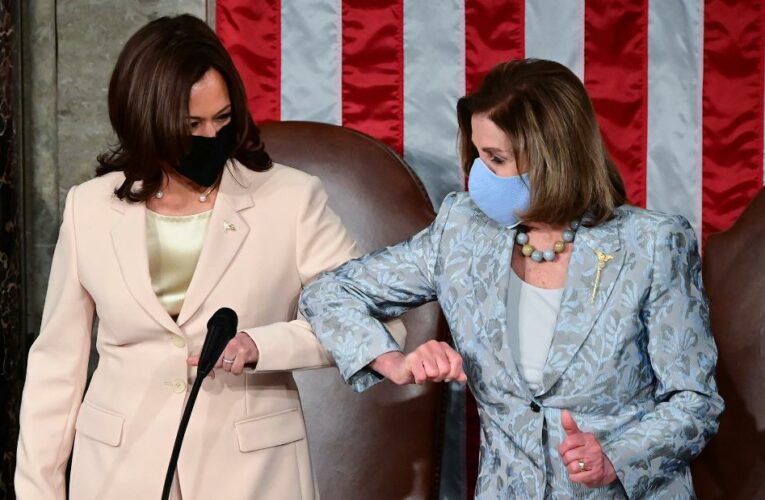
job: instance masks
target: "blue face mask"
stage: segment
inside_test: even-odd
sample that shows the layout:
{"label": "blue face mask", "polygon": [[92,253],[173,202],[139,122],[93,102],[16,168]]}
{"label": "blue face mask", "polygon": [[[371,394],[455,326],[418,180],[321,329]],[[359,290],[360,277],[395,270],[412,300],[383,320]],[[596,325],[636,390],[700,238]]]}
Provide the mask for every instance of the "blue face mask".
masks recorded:
{"label": "blue face mask", "polygon": [[525,211],[529,208],[531,195],[529,187],[529,175],[525,174],[509,177],[501,177],[492,172],[480,158],[476,158],[471,169],[468,182],[469,194],[474,203],[489,217],[500,224],[511,227],[517,226],[520,222],[516,215]]}

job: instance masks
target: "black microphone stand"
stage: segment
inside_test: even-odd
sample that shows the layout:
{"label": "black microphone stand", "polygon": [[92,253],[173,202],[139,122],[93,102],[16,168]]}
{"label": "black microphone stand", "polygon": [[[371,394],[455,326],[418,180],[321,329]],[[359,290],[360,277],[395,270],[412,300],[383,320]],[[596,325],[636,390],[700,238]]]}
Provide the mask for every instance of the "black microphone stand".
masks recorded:
{"label": "black microphone stand", "polygon": [[206,375],[202,376],[198,374],[192,386],[176,436],[172,452],[163,487],[162,500],[169,500],[169,496],[183,440],[194,405],[202,383]]}
{"label": "black microphone stand", "polygon": [[227,308],[221,308],[212,316],[207,325],[208,329],[199,359],[197,374],[188,398],[177,433],[165,478],[161,500],[169,500],[170,493],[183,440],[195,402],[203,381],[213,368],[226,345],[236,332],[238,320],[236,313],[232,310]]}

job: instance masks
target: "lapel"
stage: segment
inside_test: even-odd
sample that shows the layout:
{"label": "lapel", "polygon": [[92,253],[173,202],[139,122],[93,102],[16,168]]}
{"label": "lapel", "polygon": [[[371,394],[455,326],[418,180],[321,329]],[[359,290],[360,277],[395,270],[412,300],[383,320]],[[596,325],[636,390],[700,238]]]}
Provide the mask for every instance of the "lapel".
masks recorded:
{"label": "lapel", "polygon": [[113,197],[112,208],[124,215],[112,228],[111,235],[115,253],[127,288],[146,313],[164,328],[177,334],[181,333],[179,328],[166,311],[159,301],[152,287],[149,269],[146,230],[146,208],[144,203],[128,203]]}
{"label": "lapel", "polygon": [[[224,171],[219,190],[208,226],[200,256],[187,291],[177,322],[181,326],[194,315],[217,284],[237,254],[249,233],[250,229],[240,212],[253,206],[254,202],[250,189],[251,179],[244,175],[240,175],[240,179],[235,178],[232,172],[235,168],[241,173],[245,168],[229,166]],[[220,303],[220,308],[227,305]]]}
{"label": "lapel", "polygon": [[479,226],[473,248],[473,255],[471,269],[477,316],[475,324],[478,329],[477,335],[484,336],[496,361],[504,370],[497,374],[498,378],[507,375],[508,379],[495,381],[503,386],[511,385],[515,394],[530,398],[531,392],[516,366],[507,334],[507,296],[509,285],[511,256],[516,229],[502,228],[481,214],[474,219]]}
{"label": "lapel", "polygon": [[[578,231],[568,269],[565,288],[563,294],[552,343],[543,374],[543,386],[539,393],[543,394],[550,390],[566,369],[588,336],[606,304],[624,264],[625,254],[621,244],[620,227],[620,219],[618,215],[613,219],[594,228],[581,227]],[[592,296],[598,263],[598,251],[611,257],[602,269],[594,300]]]}
{"label": "lapel", "polygon": [[249,233],[249,227],[238,212],[255,205],[249,189],[250,176],[240,175],[241,179],[235,178],[232,171],[242,171],[244,167],[237,167],[233,164],[224,170],[219,190],[204,240],[202,250],[177,321],[173,320],[158,300],[152,286],[149,270],[146,230],[146,208],[144,203],[129,203],[113,198],[112,208],[123,215],[113,228],[111,233],[115,254],[128,290],[145,311],[164,328],[177,334],[182,334],[180,327],[197,311],[228,267]]}

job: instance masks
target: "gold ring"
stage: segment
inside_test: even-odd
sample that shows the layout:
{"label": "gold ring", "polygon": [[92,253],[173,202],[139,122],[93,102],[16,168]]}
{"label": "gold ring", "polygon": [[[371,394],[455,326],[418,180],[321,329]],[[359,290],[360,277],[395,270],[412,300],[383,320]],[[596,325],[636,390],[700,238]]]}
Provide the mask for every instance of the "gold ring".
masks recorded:
{"label": "gold ring", "polygon": [[583,458],[579,458],[581,459],[578,459],[578,464],[579,470],[580,472],[584,472],[586,470],[585,467],[585,462]]}

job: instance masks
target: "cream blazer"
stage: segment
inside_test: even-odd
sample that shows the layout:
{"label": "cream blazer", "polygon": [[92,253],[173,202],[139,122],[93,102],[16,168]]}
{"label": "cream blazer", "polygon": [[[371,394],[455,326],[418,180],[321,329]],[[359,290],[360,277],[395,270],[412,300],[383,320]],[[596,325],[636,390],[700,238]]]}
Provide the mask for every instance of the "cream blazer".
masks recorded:
{"label": "cream blazer", "polygon": [[[322,271],[334,268],[357,253],[339,218],[327,207],[327,197],[318,179],[278,163],[269,172],[252,172],[232,161],[224,173],[198,264],[177,322],[167,314],[153,292],[149,275],[145,225],[146,205],[121,202],[112,193],[125,177],[117,172],[87,182],[70,190],[52,265],[40,334],[31,349],[22,403],[15,487],[18,500],[66,499],[65,469],[71,453],[70,499],[159,499],[184,400],[196,374],[185,359],[201,350],[209,317],[220,307],[230,307],[239,314],[239,329],[247,332],[257,344],[261,357],[253,373],[237,376],[218,370],[215,379],[204,380],[186,435],[178,465],[178,480],[183,499],[316,499],[318,495],[311,466],[302,411],[292,370],[323,367],[333,363],[304,320],[295,320],[297,299],[303,286]],[[86,376],[93,322],[97,315],[99,363],[86,392]]]}

